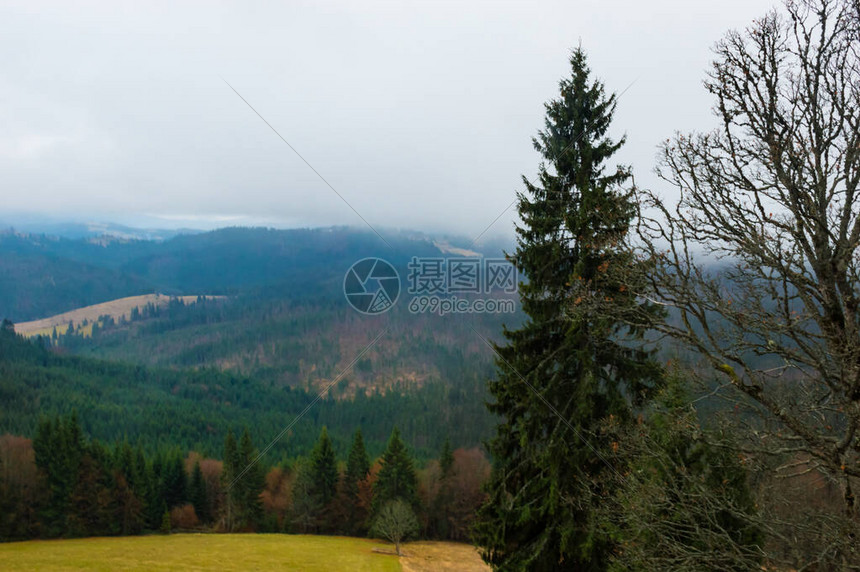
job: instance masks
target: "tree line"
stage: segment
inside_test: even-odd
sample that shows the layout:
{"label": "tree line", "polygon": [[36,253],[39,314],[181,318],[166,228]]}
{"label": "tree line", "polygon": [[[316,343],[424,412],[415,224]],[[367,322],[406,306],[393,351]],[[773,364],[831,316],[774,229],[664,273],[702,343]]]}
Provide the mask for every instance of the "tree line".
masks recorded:
{"label": "tree line", "polygon": [[249,431],[227,432],[220,460],[172,447],[150,453],[123,440],[109,446],[85,436],[76,413],[67,416],[42,419],[33,440],[7,435],[0,436],[0,538],[6,540],[87,536],[129,535],[176,530],[202,530],[222,532],[291,532],[364,536],[371,534],[398,542],[409,537],[467,540],[476,508],[484,499],[481,487],[489,472],[489,463],[479,449],[452,449],[447,439],[438,457],[419,468],[395,426],[382,455],[374,461],[367,452],[361,429],[356,430],[346,459],[338,459],[325,426],[310,454],[272,467],[261,461]]}

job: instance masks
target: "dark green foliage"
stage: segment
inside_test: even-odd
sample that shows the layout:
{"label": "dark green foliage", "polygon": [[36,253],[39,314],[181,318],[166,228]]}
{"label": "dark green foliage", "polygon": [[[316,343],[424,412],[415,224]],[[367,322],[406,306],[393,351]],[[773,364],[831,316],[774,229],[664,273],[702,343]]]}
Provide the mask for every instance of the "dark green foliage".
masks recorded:
{"label": "dark green foliage", "polygon": [[165,462],[161,479],[162,483],[162,494],[168,509],[184,505],[188,500],[188,483],[182,456],[179,451],[175,451]]}
{"label": "dark green foliage", "polygon": [[259,461],[257,452],[253,445],[249,431],[245,428],[237,446],[232,431],[228,432],[225,442],[223,458],[222,486],[225,492],[225,521],[227,530],[256,530],[262,525],[262,505],[260,496],[265,485],[265,476],[263,467]]}
{"label": "dark green foliage", "polygon": [[160,532],[164,534],[170,534],[171,530],[171,522],[170,513],[167,511],[165,511],[162,516],[161,523],[159,529]]}
{"label": "dark green foliage", "polygon": [[453,471],[455,461],[449,439],[446,436],[439,459],[439,475],[438,490],[427,508],[427,535],[433,538],[449,538],[451,526],[449,520],[454,500],[452,487]]}
{"label": "dark green foliage", "polygon": [[222,489],[224,490],[225,498],[224,506],[225,516],[224,514],[225,527],[228,532],[233,531],[238,518],[238,499],[240,495],[240,491],[235,486],[237,479],[243,467],[240,467],[240,461],[238,453],[238,447],[232,430],[229,430],[225,438],[222,458],[223,464],[221,479]]}
{"label": "dark green foliage", "polygon": [[162,522],[162,516],[167,510],[166,503],[162,495],[162,489],[160,479],[160,463],[156,462],[152,462],[146,464],[144,481],[141,492],[143,504],[143,515],[144,527],[151,530],[158,530]]}
{"label": "dark green foliage", "polygon": [[316,532],[320,517],[324,508],[315,492],[315,484],[313,480],[313,470],[312,465],[307,459],[302,459],[293,467],[296,474],[292,489],[292,503],[290,516],[291,530],[303,533]]}
{"label": "dark green foliage", "polygon": [[69,497],[68,533],[74,536],[96,535],[100,536],[116,534],[113,504],[116,500],[112,494],[109,478],[105,472],[102,464],[95,457],[100,456],[93,446],[91,451],[84,454],[77,469],[77,479]]}
{"label": "dark green foliage", "polygon": [[265,470],[258,457],[258,453],[251,439],[249,430],[245,428],[239,443],[238,454],[239,463],[238,467],[246,473],[233,485],[238,491],[238,497],[241,508],[240,514],[245,526],[257,531],[262,521],[262,504],[260,496],[265,485]]}
{"label": "dark green foliage", "polygon": [[[0,433],[34,436],[41,414],[68,414],[76,407],[86,419],[87,434],[108,443],[127,435],[135,435],[149,452],[175,446],[217,458],[222,452],[223,436],[231,426],[253,426],[261,436],[274,436],[317,396],[312,392],[288,388],[261,380],[204,368],[192,370],[158,369],[55,354],[36,340],[28,341],[7,330],[0,330]],[[458,426],[457,442],[473,445],[489,432],[491,417],[486,413],[480,414],[482,393],[431,381],[423,387],[406,393],[394,389],[368,397],[360,392],[354,400],[322,398],[294,429],[290,438],[277,441],[264,460],[269,464],[308,452],[316,441],[324,418],[335,446],[349,441],[356,426],[362,426],[369,453],[378,455],[384,448],[392,426],[398,424],[410,442],[422,444],[415,449],[421,459],[431,458],[444,437],[441,427]]]}
{"label": "dark green foliage", "polygon": [[381,467],[373,491],[373,509],[376,514],[386,503],[399,499],[414,507],[418,506],[417,489],[417,478],[412,458],[400,436],[399,428],[395,427],[392,432],[386,449],[381,459]]}
{"label": "dark green foliage", "polygon": [[363,436],[360,428],[355,431],[352,445],[350,449],[348,457],[345,477],[347,482],[347,487],[353,497],[358,491],[358,484],[361,480],[365,479],[370,470],[370,460],[365,448]]}
{"label": "dark green foliage", "polygon": [[[215,465],[194,462],[190,477],[184,472],[187,456],[174,447],[158,450],[148,458],[142,447],[132,448],[125,439],[110,447],[83,437],[77,417],[71,415],[65,418],[44,418],[36,444],[38,464],[32,462],[33,447],[27,439],[5,435],[0,440],[0,507],[9,512],[0,513],[0,541],[55,536],[129,535],[149,531],[169,532],[172,526],[190,526],[189,501],[202,525],[217,521],[216,531],[286,531],[335,534],[366,534],[371,503],[381,508],[397,501],[409,505],[409,513],[426,513],[418,498],[416,470],[397,429],[392,432],[376,485],[371,491],[369,459],[359,430],[355,434],[348,464],[353,483],[351,495],[346,493],[347,471],[339,475],[334,447],[325,430],[308,457],[298,459],[291,468],[278,466],[269,480],[263,478],[267,467],[260,463],[248,430],[244,430],[238,444],[233,431],[225,434],[221,486],[212,496],[205,476]],[[281,487],[288,483],[289,471],[294,472],[290,504],[281,504],[289,497]],[[19,459],[9,472],[5,459]],[[262,504],[264,488],[268,505],[264,515]],[[14,502],[14,491],[22,492],[20,502]],[[34,488],[26,490],[20,485],[33,483]],[[42,483],[55,482],[53,491]],[[68,480],[58,480],[68,470]],[[27,476],[28,470],[39,477]],[[465,489],[463,495],[475,494]]]}
{"label": "dark green foliage", "polygon": [[560,97],[546,104],[546,126],[533,143],[546,162],[541,164],[538,185],[525,180],[526,192],[518,195],[523,226],[517,229],[518,247],[512,259],[528,281],[521,284],[520,295],[527,322],[518,330],[505,330],[507,344],[498,348],[497,378],[489,384],[494,399],[489,409],[503,418],[489,447],[494,463],[487,504],[481,509],[475,535],[487,562],[501,570],[605,570],[615,543],[593,516],[602,496],[608,494],[605,476],[613,471],[602,458],[610,445],[597,427],[610,416],[629,423],[633,410],[659,381],[659,370],[639,346],[640,332],[624,326],[629,317],[650,313],[633,297],[628,280],[636,278],[635,261],[621,248],[636,210],[621,186],[630,176],[624,167],[606,170],[606,162],[621,147],[607,136],[615,106],[615,96],[605,96],[602,84],[590,80],[584,52],[577,48],[570,57],[571,77],[560,82]]}
{"label": "dark green foliage", "polygon": [[761,531],[758,511],[748,483],[748,474],[737,454],[733,443],[718,433],[705,430],[700,426],[681,379],[673,376],[647,412],[644,421],[633,427],[623,428],[612,422],[607,429],[620,443],[615,462],[629,466],[624,477],[616,477],[616,493],[601,508],[604,522],[612,526],[621,546],[613,558],[616,568],[627,570],[647,570],[671,568],[674,562],[693,561],[699,569],[740,570],[761,570],[764,536]]}
{"label": "dark green foliage", "polygon": [[149,505],[162,512],[166,506],[165,495],[175,495],[151,470],[147,471],[142,455],[136,457],[127,443],[119,443],[112,453],[97,441],[85,442],[77,417],[73,414],[66,418],[51,418],[42,420],[33,443],[36,466],[47,487],[46,498],[40,516],[42,535],[47,537],[64,536],[131,534],[137,533],[147,526],[158,526],[157,517],[150,516]]}
{"label": "dark green foliage", "polygon": [[69,529],[68,521],[72,493],[78,485],[79,468],[85,453],[85,447],[77,415],[73,414],[67,419],[43,419],[39,424],[33,443],[36,465],[41,471],[45,480],[48,496],[41,518],[44,525],[44,534],[49,537],[66,534]]}
{"label": "dark green foliage", "polygon": [[453,451],[451,450],[450,439],[446,437],[439,459],[440,472],[443,480],[449,477],[454,463]]}
{"label": "dark green foliage", "polygon": [[294,529],[301,532],[315,532],[328,533],[350,527],[343,520],[349,517],[348,499],[343,489],[339,490],[340,478],[337,466],[337,460],[333,445],[324,425],[321,431],[319,438],[308,460],[302,460],[295,465],[296,477],[293,484],[293,503],[291,519]]}
{"label": "dark green foliage", "polygon": [[327,505],[335,496],[337,489],[338,474],[336,457],[334,449],[325,426],[321,430],[319,439],[311,455],[312,471],[312,476],[314,483],[314,491],[323,506]]}
{"label": "dark green foliage", "polygon": [[360,534],[366,530],[366,522],[367,514],[366,507],[361,506],[359,499],[360,483],[366,479],[370,470],[370,460],[365,448],[363,437],[360,427],[355,433],[348,457],[346,470],[342,478],[340,489],[341,496],[340,501],[343,507],[343,512],[347,522],[347,530],[353,534]]}
{"label": "dark green foliage", "polygon": [[189,499],[193,506],[196,514],[200,521],[204,523],[211,521],[211,509],[208,497],[206,484],[198,461],[194,465],[191,478],[189,492]]}
{"label": "dark green foliage", "polygon": [[[18,320],[36,318],[125,295],[142,293],[227,295],[225,300],[202,299],[188,306],[175,301],[164,307],[149,306],[133,311],[130,320],[97,319],[92,337],[84,337],[77,323],[74,335],[66,335],[68,323],[58,328],[54,344],[75,354],[172,369],[192,366],[198,373],[167,376],[149,370],[131,386],[151,389],[154,376],[159,390],[176,391],[181,398],[194,400],[200,415],[173,411],[165,417],[187,423],[168,441],[214,456],[220,451],[221,437],[229,426],[255,426],[261,435],[278,434],[279,428],[258,425],[254,416],[211,411],[213,403],[265,408],[273,393],[286,385],[298,392],[275,397],[271,410],[294,412],[301,393],[320,379],[332,379],[352,356],[341,355],[340,335],[352,329],[351,313],[342,292],[343,272],[356,260],[376,253],[390,259],[404,277],[411,256],[438,256],[442,253],[428,240],[397,236],[387,239],[396,247],[392,253],[374,234],[342,228],[285,230],[236,228],[173,238],[164,242],[106,240],[98,245],[87,241],[0,234],[0,259],[37,256],[57,262],[31,275],[11,262],[7,280],[24,294],[40,289],[45,276],[71,276],[71,267],[91,268],[119,274],[124,278],[98,280],[99,284],[136,280],[148,286],[94,299],[102,289],[75,284],[53,287],[46,294],[31,297],[41,311],[4,296],[0,283],[0,306],[7,301],[11,309],[0,313]],[[470,324],[485,332],[497,331],[504,317],[494,314],[475,315],[473,323],[414,316],[401,304],[386,315],[395,326],[376,346],[394,360],[368,354],[332,392],[343,391],[351,397],[356,387],[371,387],[377,379],[404,379],[418,373],[424,386],[403,396],[401,386],[360,401],[359,407],[343,406],[343,401],[321,404],[326,422],[335,445],[345,442],[356,426],[362,425],[368,449],[375,455],[382,451],[392,426],[396,423],[422,460],[431,457],[442,443],[439,428],[447,425],[456,444],[475,445],[490,434],[493,420],[481,403],[487,398],[484,382],[493,365],[483,349],[461,341],[474,339]],[[21,381],[22,387],[2,387],[16,378],[0,375],[0,397],[8,390],[17,398],[43,402],[43,412],[67,413],[59,391],[32,390],[29,378]],[[162,418],[148,426],[105,431],[103,415],[91,415],[89,403],[79,408],[93,426],[86,428],[96,437],[109,441],[122,434],[139,435],[152,444],[150,431],[167,425]],[[103,393],[121,394],[129,384],[98,383],[97,388],[66,382],[50,375],[46,382],[88,392],[85,400],[111,404]],[[297,455],[315,441],[322,423],[300,426],[289,443],[297,446],[290,452],[276,446],[270,461]],[[23,428],[14,414],[7,430],[32,436],[35,417]],[[228,376],[209,374],[227,361],[233,365]],[[159,404],[148,403],[140,409],[155,414]],[[314,367],[312,375],[299,366],[303,360]],[[264,386],[268,391],[246,390],[245,385]],[[92,377],[91,372],[82,372],[76,381]],[[0,431],[7,421],[0,410]],[[216,426],[196,422],[204,417]]]}

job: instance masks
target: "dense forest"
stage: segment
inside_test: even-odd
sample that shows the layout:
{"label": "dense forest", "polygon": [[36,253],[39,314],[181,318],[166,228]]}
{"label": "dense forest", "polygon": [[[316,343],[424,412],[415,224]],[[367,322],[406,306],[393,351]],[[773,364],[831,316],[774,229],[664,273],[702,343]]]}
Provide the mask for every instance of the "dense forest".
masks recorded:
{"label": "dense forest", "polygon": [[[225,435],[231,428],[253,427],[255,434],[274,437],[320,395],[300,388],[293,388],[210,368],[173,370],[140,366],[58,354],[40,339],[29,341],[14,333],[10,322],[5,322],[0,338],[0,432],[33,437],[42,415],[65,415],[78,410],[85,434],[107,442],[126,438],[150,451],[166,445],[217,457]],[[474,384],[461,387],[438,383],[428,383],[419,388],[397,389],[369,394],[360,391],[348,399],[337,399],[327,393],[267,454],[268,463],[301,455],[313,445],[320,427],[327,424],[337,451],[344,452],[356,427],[363,427],[370,453],[380,453],[393,426],[398,426],[421,460],[433,456],[448,436],[456,447],[476,447],[489,432],[493,420],[483,406],[483,392]]]}
{"label": "dense forest", "polygon": [[238,437],[231,431],[227,432],[217,459],[167,446],[150,453],[124,440],[109,446],[86,436],[75,412],[65,417],[46,417],[40,421],[33,440],[7,435],[0,437],[0,540],[85,536],[128,535],[149,531],[196,530],[320,533],[366,535],[374,519],[395,501],[408,500],[407,513],[414,523],[408,534],[434,538],[465,540],[482,494],[481,487],[490,465],[479,449],[452,449],[446,439],[438,457],[419,470],[395,426],[381,456],[375,460],[367,454],[361,430],[355,432],[347,455],[338,456],[325,426],[306,456],[271,466],[260,460],[247,427]]}

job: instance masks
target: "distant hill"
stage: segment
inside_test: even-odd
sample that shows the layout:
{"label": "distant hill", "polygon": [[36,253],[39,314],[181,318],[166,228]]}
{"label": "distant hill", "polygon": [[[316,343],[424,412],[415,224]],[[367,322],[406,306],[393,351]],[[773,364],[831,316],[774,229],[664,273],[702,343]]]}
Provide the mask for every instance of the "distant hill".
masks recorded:
{"label": "distant hill", "polygon": [[[499,339],[503,323],[514,326],[521,318],[519,314],[415,315],[407,311],[405,300],[383,316],[367,317],[350,308],[343,294],[344,275],[353,262],[374,255],[390,261],[399,271],[405,289],[410,258],[476,255],[449,237],[435,239],[415,232],[387,234],[390,247],[369,231],[340,228],[281,230],[254,228],[229,228],[157,242],[115,239],[95,241],[23,235],[0,235],[0,254],[26,252],[50,262],[39,276],[64,270],[72,277],[88,268],[103,273],[114,299],[114,321],[93,323],[103,312],[91,305],[111,301],[82,281],[66,280],[66,288],[42,289],[38,307],[22,307],[16,297],[7,300],[7,316],[22,323],[16,331],[52,335],[54,324],[63,335],[70,320],[76,325],[73,335],[62,336],[55,342],[64,350],[87,356],[158,367],[218,368],[274,384],[313,391],[325,385],[348,366],[377,333],[388,327],[390,331],[358,362],[338,393],[340,397],[399,388],[414,389],[438,382],[483,394],[484,381],[492,372],[492,354],[473,328],[489,339]],[[201,305],[169,304],[128,315],[130,295],[142,293],[122,291],[127,287],[176,297],[206,295],[229,296],[226,300],[208,300]],[[37,277],[12,270],[6,276],[8,287],[30,292]],[[36,308],[52,309],[35,315]]]}
{"label": "distant hill", "polygon": [[155,288],[143,278],[101,265],[68,259],[53,253],[42,241],[10,235],[0,236],[0,316],[19,321],[37,319],[65,311],[121,297],[153,292]]}
{"label": "distant hill", "polygon": [[107,237],[128,240],[146,240],[161,241],[169,239],[181,234],[195,234],[203,231],[190,229],[137,228],[108,222],[60,222],[30,217],[28,219],[20,220],[10,223],[0,220],[0,227],[27,234],[42,235],[72,239],[101,239]]}
{"label": "distant hill", "polygon": [[442,256],[443,252],[431,238],[415,233],[401,233],[388,237],[389,247],[371,232],[345,228],[279,230],[259,228],[227,228],[193,235],[180,235],[164,241],[128,239],[105,236],[74,239],[10,232],[0,233],[0,316],[16,322],[30,321],[118,298],[159,292],[167,295],[234,294],[254,289],[278,289],[283,297],[296,298],[320,293],[325,289],[339,296],[344,271],[356,260],[370,256],[383,257],[404,268],[411,256]]}

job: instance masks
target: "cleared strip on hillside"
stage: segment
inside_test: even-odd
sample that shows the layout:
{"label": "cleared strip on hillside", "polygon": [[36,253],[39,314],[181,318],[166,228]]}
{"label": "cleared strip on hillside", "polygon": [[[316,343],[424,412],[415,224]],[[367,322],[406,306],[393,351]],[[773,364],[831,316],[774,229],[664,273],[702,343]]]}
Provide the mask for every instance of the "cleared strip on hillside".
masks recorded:
{"label": "cleared strip on hillside", "polygon": [[[168,296],[161,294],[149,294],[122,298],[73,310],[45,318],[37,320],[15,324],[15,332],[28,337],[39,335],[51,335],[55,327],[64,332],[70,321],[79,327],[85,319],[90,323],[98,321],[100,317],[107,315],[117,321],[123,318],[129,319],[134,308],[143,308],[150,304],[160,307],[166,307],[172,299],[177,299],[186,304],[191,304],[197,302],[198,296],[194,295],[184,296]],[[205,299],[221,299],[225,296],[213,296],[205,295]]]}

